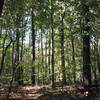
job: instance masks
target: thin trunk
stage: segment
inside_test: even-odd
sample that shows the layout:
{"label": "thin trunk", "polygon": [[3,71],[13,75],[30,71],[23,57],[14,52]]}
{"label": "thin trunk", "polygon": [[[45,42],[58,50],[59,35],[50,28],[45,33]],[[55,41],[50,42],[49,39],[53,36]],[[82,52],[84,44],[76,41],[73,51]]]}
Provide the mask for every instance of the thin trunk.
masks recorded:
{"label": "thin trunk", "polygon": [[47,60],[47,35],[46,33],[46,37],[45,50],[45,82],[47,85],[48,81],[48,76],[47,78],[48,75],[48,71],[49,73],[47,63],[48,63]]}
{"label": "thin trunk", "polygon": [[33,63],[32,70],[32,84],[35,85],[35,30],[34,21],[34,17],[33,8],[32,10],[32,65]]}
{"label": "thin trunk", "polygon": [[15,77],[15,71],[16,73],[15,69],[16,71],[15,64],[15,54],[14,56],[15,48],[15,43],[13,41],[12,46],[12,68],[14,75],[14,79]]}
{"label": "thin trunk", "polygon": [[42,84],[44,84],[44,67],[43,62],[44,64],[44,59],[43,46],[43,38],[42,40],[43,36],[43,33],[41,31],[41,59],[42,63],[41,61],[42,65],[41,63],[42,69]]}
{"label": "thin trunk", "polygon": [[6,56],[6,52],[10,45],[11,45],[12,41],[12,39],[6,47],[4,47],[6,38],[6,35],[5,37],[3,45],[3,48],[1,61],[0,70],[0,76],[1,74],[3,69],[5,56]]}
{"label": "thin trunk", "polygon": [[15,60],[14,56],[14,52],[15,46],[13,41],[12,46],[12,66],[14,71],[14,58]]}
{"label": "thin trunk", "polygon": [[[21,49],[20,60],[21,64],[23,60],[23,50],[24,40],[24,36],[22,36],[21,43]],[[20,65],[19,69],[20,81],[21,86],[23,83],[23,76],[22,78],[23,74],[23,67],[24,66]]]}
{"label": "thin trunk", "polygon": [[97,92],[98,90],[98,86],[97,73],[98,64],[97,59],[98,61],[97,57],[98,59],[98,53],[97,42],[96,35],[94,39],[95,40],[94,43],[94,64],[95,62],[94,71],[94,79],[95,77],[94,82],[96,86]]}
{"label": "thin trunk", "polygon": [[[40,74],[40,65],[39,67],[40,63],[39,62],[38,67],[38,74],[37,72],[38,76],[38,86],[40,83],[40,78],[39,80]],[[40,45],[39,47],[40,43],[39,41],[38,44],[38,55],[37,59],[40,60],[40,56],[39,58],[40,54]]]}
{"label": "thin trunk", "polygon": [[91,73],[90,60],[90,36],[84,36],[83,39],[83,76],[84,86],[90,86],[91,84]]}
{"label": "thin trunk", "polygon": [[23,48],[24,42],[23,44],[24,40],[24,36],[22,36],[21,43],[21,50],[20,59],[22,62],[23,58]]}
{"label": "thin trunk", "polygon": [[73,36],[71,41],[72,45],[72,54],[73,64],[73,68],[74,74],[73,75],[74,79],[74,83],[76,83],[76,69],[75,56],[75,51],[74,44],[74,40]]}
{"label": "thin trunk", "polygon": [[15,62],[16,70],[15,68],[16,72],[15,79],[19,85],[20,83],[20,75],[19,71],[20,73],[19,62],[19,45],[20,33],[18,28],[17,27],[16,34],[16,44],[15,57]]}
{"label": "thin trunk", "polygon": [[15,46],[13,41],[12,46],[12,77],[9,84],[7,96],[7,100],[9,100],[9,97],[12,90],[12,86],[15,75],[14,64],[14,47],[15,49],[14,45]]}
{"label": "thin trunk", "polygon": [[49,50],[48,60],[48,64],[49,70],[48,68],[49,72],[49,83],[51,80],[51,67],[50,69],[51,65],[50,67],[51,63],[51,33],[49,31],[49,48],[48,46]]}
{"label": "thin trunk", "polygon": [[97,63],[97,66],[99,74],[100,74],[100,52],[99,41],[100,40],[96,39],[96,46],[97,54],[96,58],[97,62],[96,60]]}
{"label": "thin trunk", "polygon": [[[0,40],[2,39],[2,25],[0,28]],[[2,47],[2,42],[0,41],[0,49],[2,48],[1,45]]]}
{"label": "thin trunk", "polygon": [[90,28],[88,25],[89,20],[88,17],[89,10],[89,6],[84,5],[83,7],[84,21],[83,26],[84,24],[83,29],[83,33],[85,30],[88,34],[89,35],[84,35],[83,38],[83,78],[84,88],[88,90],[91,89],[88,87],[90,87],[92,83],[91,80],[91,68],[90,63],[91,65],[90,60],[90,36],[88,32],[89,32]]}
{"label": "thin trunk", "polygon": [[19,29],[17,29],[16,34],[16,59],[15,57],[16,61],[15,59],[16,62],[17,67],[19,63],[19,37],[20,39],[19,34]]}
{"label": "thin trunk", "polygon": [[2,54],[1,60],[0,71],[0,75],[2,72],[3,67],[4,63],[4,59],[5,55],[4,50],[5,52],[5,47],[4,47],[7,35],[6,34],[3,40],[3,42],[2,49],[3,47]]}
{"label": "thin trunk", "polygon": [[64,14],[62,14],[61,17],[61,59],[62,73],[63,76],[62,77],[63,84],[66,85],[66,72],[65,63],[65,59],[64,46]]}
{"label": "thin trunk", "polygon": [[51,31],[52,37],[51,35],[52,41],[52,88],[55,88],[55,75],[54,72],[55,74],[54,67],[54,31],[53,18],[53,11],[54,13],[53,8],[53,0],[51,0]]}

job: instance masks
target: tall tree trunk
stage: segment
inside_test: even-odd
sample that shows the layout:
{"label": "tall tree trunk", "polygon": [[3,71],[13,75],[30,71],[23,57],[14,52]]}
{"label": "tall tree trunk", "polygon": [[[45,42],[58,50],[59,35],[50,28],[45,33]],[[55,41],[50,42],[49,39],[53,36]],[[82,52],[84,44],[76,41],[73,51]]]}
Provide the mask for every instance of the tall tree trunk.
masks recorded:
{"label": "tall tree trunk", "polygon": [[47,38],[47,34],[46,32],[46,36],[45,49],[45,74],[46,82],[45,82],[47,85],[48,81],[48,74],[49,70],[48,69],[48,64],[47,66],[48,62],[48,54],[47,50],[48,50],[47,42],[48,42]]}
{"label": "tall tree trunk", "polygon": [[12,90],[12,86],[15,75],[15,72],[14,67],[15,69],[14,64],[14,46],[15,46],[13,41],[12,46],[12,77],[9,84],[7,96],[6,95],[7,99],[8,100],[9,100],[9,96]]}
{"label": "tall tree trunk", "polygon": [[72,46],[72,54],[73,64],[73,68],[74,74],[73,75],[74,79],[74,83],[76,83],[76,69],[75,56],[75,51],[74,44],[74,40],[73,36],[71,40]]}
{"label": "tall tree trunk", "polygon": [[51,82],[51,33],[49,31],[49,45],[48,50],[49,48],[48,60],[48,65],[49,69],[48,67],[49,73],[49,82]]}
{"label": "tall tree trunk", "polygon": [[[21,48],[20,59],[21,64],[22,63],[23,59],[23,51],[24,39],[24,35],[22,34],[21,44]],[[23,82],[23,76],[22,78],[23,74],[23,67],[24,66],[20,65],[19,69],[20,79],[20,83],[22,86]]]}
{"label": "tall tree trunk", "polygon": [[44,76],[44,59],[43,46],[43,34],[41,29],[41,59],[42,63],[41,61],[42,71],[42,84],[44,84],[44,79],[45,81]]}
{"label": "tall tree trunk", "polygon": [[54,13],[53,8],[53,0],[51,0],[51,29],[52,37],[51,35],[52,39],[52,88],[55,88],[55,75],[54,72],[55,74],[54,67],[54,31],[53,18],[53,11]]}
{"label": "tall tree trunk", "polygon": [[14,75],[13,77],[15,78],[15,69],[16,71],[15,64],[15,54],[14,56],[15,48],[15,43],[13,41],[12,46],[12,68]]}
{"label": "tall tree trunk", "polygon": [[6,56],[6,52],[10,45],[11,45],[12,41],[12,39],[6,47],[4,47],[6,38],[6,37],[5,35],[3,46],[2,56],[1,60],[0,71],[0,76],[1,74],[3,69],[5,56]]}
{"label": "tall tree trunk", "polygon": [[19,71],[20,73],[19,62],[19,45],[20,33],[18,28],[18,24],[15,26],[17,26],[16,33],[16,45],[15,56],[15,60],[16,70],[16,74],[15,72],[16,76],[15,74],[15,79],[20,86],[20,75]]}
{"label": "tall tree trunk", "polygon": [[84,86],[90,86],[91,84],[91,73],[90,60],[90,36],[84,36],[83,39],[83,76]]}
{"label": "tall tree trunk", "polygon": [[96,39],[96,44],[97,56],[96,55],[97,62],[96,60],[97,64],[99,75],[100,73],[100,50],[99,41],[100,40]]}
{"label": "tall tree trunk", "polygon": [[44,49],[43,44],[44,46],[43,41],[43,32],[42,34],[43,30],[42,29],[41,34],[41,54],[42,58],[41,56],[42,66],[42,84],[46,83],[45,82],[45,77],[44,70],[45,72],[44,63]]}
{"label": "tall tree trunk", "polygon": [[32,9],[32,65],[33,63],[32,70],[32,84],[35,85],[35,31],[34,20],[34,16],[33,7]]}
{"label": "tall tree trunk", "polygon": [[62,80],[64,85],[66,85],[66,72],[65,63],[65,59],[64,46],[64,14],[62,14],[61,17],[61,59],[62,73]]}
{"label": "tall tree trunk", "polygon": [[[86,33],[83,37],[83,76],[84,88],[88,90],[92,83],[91,80],[91,72],[90,59],[90,36],[88,32],[88,36]],[[83,29],[83,33],[84,31],[89,32],[90,28],[88,25],[89,20],[88,17],[89,10],[89,6],[85,5],[83,5],[83,11],[84,17],[84,21],[83,26],[84,24]]]}
{"label": "tall tree trunk", "polygon": [[97,73],[98,64],[97,63],[97,55],[98,57],[97,53],[98,54],[97,50],[98,52],[97,48],[96,37],[95,37],[94,41],[95,39],[94,44],[94,62],[95,66],[93,66],[94,68],[93,72],[94,74],[94,82],[96,86],[97,92],[98,90],[98,86]]}
{"label": "tall tree trunk", "polygon": [[[40,63],[38,63],[38,65],[37,72],[38,70],[37,74],[37,78],[38,82],[37,82],[39,86],[40,82]],[[40,58],[39,55],[40,57],[40,42],[38,42],[38,55],[37,59],[39,62]],[[40,37],[39,38],[40,40]]]}
{"label": "tall tree trunk", "polygon": [[4,47],[7,35],[6,34],[3,40],[3,42],[2,49],[3,47],[2,54],[1,60],[0,71],[0,75],[2,72],[3,67],[4,63],[4,59],[5,55],[4,50],[5,52],[5,47]]}
{"label": "tall tree trunk", "polygon": [[20,59],[22,62],[23,58],[23,50],[24,40],[24,36],[22,34],[21,43],[21,50]]}

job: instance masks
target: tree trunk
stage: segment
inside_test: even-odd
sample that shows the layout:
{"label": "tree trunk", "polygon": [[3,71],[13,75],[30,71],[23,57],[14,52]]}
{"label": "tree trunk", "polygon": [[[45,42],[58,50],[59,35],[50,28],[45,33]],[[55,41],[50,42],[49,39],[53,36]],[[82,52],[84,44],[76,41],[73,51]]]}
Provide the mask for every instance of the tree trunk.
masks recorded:
{"label": "tree trunk", "polygon": [[74,79],[74,83],[76,83],[76,69],[75,56],[75,51],[74,44],[74,40],[73,36],[71,41],[72,45],[72,54],[73,64],[73,68],[74,74],[73,75]]}
{"label": "tree trunk", "polygon": [[35,32],[34,21],[34,17],[33,8],[32,10],[32,65],[33,63],[32,68],[32,84],[35,85]]}
{"label": "tree trunk", "polygon": [[1,62],[0,69],[0,73],[1,75],[2,71],[4,63],[5,51],[4,53],[5,49],[4,47],[7,35],[6,34],[3,40],[3,43],[2,48],[3,48],[2,53]]}
{"label": "tree trunk", "polygon": [[16,72],[15,69],[16,71],[15,64],[15,54],[14,56],[15,48],[15,43],[13,41],[12,46],[12,68],[14,75],[13,77],[15,78],[15,74]]}
{"label": "tree trunk", "polygon": [[[20,60],[21,63],[23,62],[23,49],[24,41],[24,37],[22,33],[21,45],[21,49]],[[20,77],[20,83],[22,86],[23,82],[23,67],[24,66],[20,65],[20,69],[19,67],[20,71],[19,69]]]}
{"label": "tree trunk", "polygon": [[98,50],[97,39],[95,35],[94,37],[94,64],[93,68],[94,78],[94,82],[97,90],[98,92],[98,83],[97,74],[98,62],[98,57],[99,53],[98,55]]}
{"label": "tree trunk", "polygon": [[99,73],[100,75],[100,52],[99,41],[100,40],[96,39],[96,46],[97,54],[96,59],[97,57],[97,65]]}
{"label": "tree trunk", "polygon": [[49,72],[49,82],[51,82],[51,67],[50,69],[51,65],[51,33],[49,31],[49,48],[48,46],[49,50],[48,58],[48,62],[49,70],[48,68]]}
{"label": "tree trunk", "polygon": [[41,60],[42,72],[42,83],[43,85],[45,80],[44,77],[44,59],[43,46],[43,34],[41,29]]}
{"label": "tree trunk", "polygon": [[[40,82],[40,63],[38,62],[38,65],[37,72],[38,70],[37,74],[37,78],[38,82],[37,82],[39,86]],[[40,57],[40,42],[38,42],[38,54],[37,59],[39,62],[40,58],[39,55]],[[40,37],[39,38],[40,40]]]}
{"label": "tree trunk", "polygon": [[6,54],[7,49],[8,49],[12,42],[12,39],[6,47],[4,47],[6,38],[6,35],[4,41],[3,45],[3,49],[1,61],[0,70],[0,76],[1,74],[3,69],[4,61]]}
{"label": "tree trunk", "polygon": [[51,35],[52,39],[52,88],[55,88],[55,80],[54,67],[54,31],[53,18],[53,0],[51,0],[51,31],[52,37]]}
{"label": "tree trunk", "polygon": [[84,18],[83,23],[84,21],[83,26],[83,32],[87,32],[88,34],[88,35],[84,33],[83,40],[83,78],[84,88],[88,90],[89,90],[89,88],[91,85],[92,84],[91,79],[91,68],[90,63],[91,65],[90,60],[90,36],[88,32],[90,31],[90,27],[88,25],[89,20],[88,17],[89,10],[89,6],[85,5],[84,4],[83,9]]}
{"label": "tree trunk", "polygon": [[15,26],[17,26],[16,33],[16,44],[15,57],[15,64],[16,68],[15,71],[16,69],[15,76],[15,81],[17,81],[17,82],[20,86],[20,75],[19,71],[20,73],[19,62],[19,45],[20,33],[18,28],[18,24]]}
{"label": "tree trunk", "polygon": [[21,43],[21,50],[20,59],[22,62],[23,58],[23,50],[24,40],[24,36],[22,34]]}
{"label": "tree trunk", "polygon": [[90,36],[88,35],[89,36],[84,36],[83,39],[83,76],[84,86],[90,86],[91,84],[91,73],[90,60]]}
{"label": "tree trunk", "polygon": [[62,73],[62,80],[64,85],[66,85],[66,72],[65,63],[65,59],[64,46],[64,21],[63,23],[64,19],[64,14],[62,14],[61,17],[61,59]]}

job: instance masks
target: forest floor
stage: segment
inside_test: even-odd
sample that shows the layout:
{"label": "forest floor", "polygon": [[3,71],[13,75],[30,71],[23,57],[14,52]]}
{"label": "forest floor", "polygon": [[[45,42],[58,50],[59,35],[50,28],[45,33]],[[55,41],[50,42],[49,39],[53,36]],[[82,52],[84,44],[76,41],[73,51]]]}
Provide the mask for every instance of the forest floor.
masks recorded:
{"label": "forest floor", "polygon": [[[11,90],[11,93],[9,94],[9,98],[8,100],[100,100],[100,94],[98,93],[99,94],[94,94],[95,96],[90,97],[84,96],[84,94],[77,91],[74,87],[70,86],[62,87],[54,89],[53,89],[49,86],[36,86],[34,87],[30,85],[26,86],[13,86]],[[7,87],[5,88],[0,88],[0,100],[7,100],[7,96],[8,94],[9,88]]]}

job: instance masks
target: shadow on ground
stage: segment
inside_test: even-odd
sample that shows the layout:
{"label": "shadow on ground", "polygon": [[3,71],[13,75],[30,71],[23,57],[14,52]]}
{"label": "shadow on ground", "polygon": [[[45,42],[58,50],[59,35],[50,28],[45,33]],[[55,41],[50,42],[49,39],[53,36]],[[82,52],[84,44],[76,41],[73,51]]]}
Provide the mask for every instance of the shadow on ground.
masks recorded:
{"label": "shadow on ground", "polygon": [[[36,87],[30,86],[13,86],[12,89],[11,93],[9,95],[9,100],[100,100],[100,99],[96,99],[93,97],[85,97],[84,95],[77,92],[76,93],[76,89],[72,87],[66,87],[62,88],[52,89],[49,87],[45,87],[47,86],[43,87],[35,86]],[[0,100],[8,100],[6,99],[8,92],[7,93],[8,89],[8,88],[1,88],[0,91]]]}

